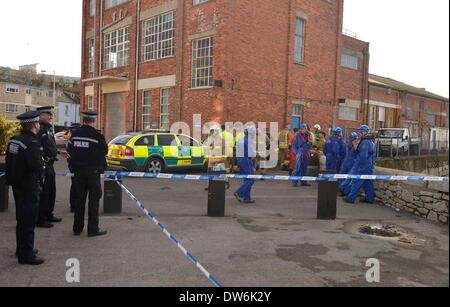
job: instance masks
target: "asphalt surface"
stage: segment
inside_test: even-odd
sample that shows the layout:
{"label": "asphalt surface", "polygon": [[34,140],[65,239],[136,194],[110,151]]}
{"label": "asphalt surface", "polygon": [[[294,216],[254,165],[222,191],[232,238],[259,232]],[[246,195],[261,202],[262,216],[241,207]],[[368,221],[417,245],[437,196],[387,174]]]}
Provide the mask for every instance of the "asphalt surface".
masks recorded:
{"label": "asphalt surface", "polygon": [[[125,179],[124,184],[199,261],[225,287],[262,287],[359,286],[363,287],[384,286],[449,286],[449,227],[427,221],[377,205],[348,205],[339,200],[337,221],[320,221],[316,220],[317,200],[317,185],[307,188],[294,188],[286,182],[259,181],[253,192],[257,203],[253,205],[241,205],[234,199],[232,191],[238,188],[240,181],[232,181],[227,197],[226,218],[207,218],[207,195],[205,182],[138,179]],[[141,213],[133,202],[123,193],[123,213],[119,216],[100,216],[101,227],[110,231],[106,237],[87,238],[86,233],[76,238],[71,233],[73,218],[69,211],[70,178],[58,178],[56,214],[65,220],[51,230],[37,229],[36,234],[36,246],[47,262],[40,267],[19,266],[14,256],[15,246],[15,218],[13,198],[10,194],[9,211],[0,215],[0,286],[78,286],[211,287],[212,283],[191,263],[161,231]],[[418,244],[401,243],[396,240],[380,239],[358,233],[358,227],[369,222],[396,225],[418,239]],[[367,283],[366,278],[366,261],[371,258],[379,259],[381,267],[381,283]],[[80,283],[66,283],[66,260],[76,258],[80,263]],[[59,162],[57,171],[66,171],[65,165]]]}

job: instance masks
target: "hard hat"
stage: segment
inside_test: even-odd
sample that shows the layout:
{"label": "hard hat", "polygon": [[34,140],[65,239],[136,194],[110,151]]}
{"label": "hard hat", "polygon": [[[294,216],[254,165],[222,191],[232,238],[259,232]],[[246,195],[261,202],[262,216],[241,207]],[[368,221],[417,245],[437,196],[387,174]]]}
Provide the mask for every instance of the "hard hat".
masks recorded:
{"label": "hard hat", "polygon": [[333,132],[335,135],[342,135],[343,131],[343,129],[339,127],[338,127],[334,129]]}
{"label": "hard hat", "polygon": [[354,133],[351,133],[350,138],[352,140],[354,140],[358,138],[358,134],[356,132],[352,132]]}
{"label": "hard hat", "polygon": [[359,127],[358,130],[359,132],[363,132],[370,133],[371,131],[370,127],[367,126],[367,125],[363,125]]}
{"label": "hard hat", "polygon": [[307,124],[301,124],[300,127],[300,129],[308,129],[308,128]]}
{"label": "hard hat", "polygon": [[253,135],[257,133],[257,130],[255,126],[251,125],[247,127],[248,134],[249,134]]}
{"label": "hard hat", "polygon": [[320,130],[321,130],[321,126],[318,124],[317,123],[314,127],[315,129]]}

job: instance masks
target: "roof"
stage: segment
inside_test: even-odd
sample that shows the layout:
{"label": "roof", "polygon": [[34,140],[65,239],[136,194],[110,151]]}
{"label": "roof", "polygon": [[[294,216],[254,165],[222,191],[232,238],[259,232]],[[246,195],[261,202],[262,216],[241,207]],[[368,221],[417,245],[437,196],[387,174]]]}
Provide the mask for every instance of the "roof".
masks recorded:
{"label": "roof", "polygon": [[369,74],[369,83],[373,85],[392,89],[409,93],[415,95],[423,97],[430,98],[446,102],[449,102],[449,98],[438,95],[428,91],[423,88],[418,88],[408,84],[389,78],[383,77],[377,75]]}

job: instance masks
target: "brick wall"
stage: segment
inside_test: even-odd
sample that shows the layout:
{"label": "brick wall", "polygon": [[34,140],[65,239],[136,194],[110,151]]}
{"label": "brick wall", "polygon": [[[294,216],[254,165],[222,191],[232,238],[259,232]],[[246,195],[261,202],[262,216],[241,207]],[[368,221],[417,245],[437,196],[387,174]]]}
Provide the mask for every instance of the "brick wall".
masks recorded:
{"label": "brick wall", "polygon": [[[139,71],[140,79],[177,74],[177,86],[171,89],[171,122],[180,118],[190,124],[194,113],[202,113],[203,122],[212,120],[220,122],[231,121],[278,121],[280,125],[291,124],[292,102],[312,102],[303,111],[303,121],[311,125],[321,123],[325,129],[332,125],[332,105],[338,95],[336,80],[338,74],[336,65],[340,60],[340,52],[342,20],[342,1],[317,1],[295,0],[291,1],[251,0],[230,1],[224,0],[213,0],[193,7],[192,1],[184,1],[184,12],[180,10],[180,0],[175,11],[176,28],[175,41],[175,54],[173,58],[140,64]],[[191,89],[191,67],[192,43],[188,36],[214,30],[214,79],[223,81],[223,88]],[[133,22],[130,28],[130,66],[101,72],[104,75],[116,76],[124,72],[129,73],[131,85],[123,111],[127,112],[127,128],[132,129],[134,97],[134,64],[135,59],[136,1],[130,1],[123,5],[104,11],[103,24],[107,25],[112,22],[112,15],[122,9],[127,11]],[[306,17],[305,57],[303,65],[294,64],[294,38],[296,18],[299,14]],[[94,29],[94,18],[89,16],[89,1],[84,1],[83,60],[83,79],[99,75],[87,73],[88,63],[88,41],[85,33]],[[153,89],[152,94],[152,115],[151,122],[159,121],[159,89]],[[97,17],[96,56],[96,71],[99,65],[100,38],[98,34],[100,26],[100,13]],[[170,1],[144,1],[141,5],[141,12]],[[141,110],[142,91],[138,91],[138,110]],[[82,108],[86,108],[86,100],[83,93]],[[142,126],[140,113],[138,119],[138,127]],[[182,74],[177,73],[177,67],[182,67]],[[95,86],[95,98],[99,87]],[[96,12],[101,12],[99,3]],[[177,53],[178,48],[183,48],[181,52]],[[103,126],[107,126],[104,118]]]}

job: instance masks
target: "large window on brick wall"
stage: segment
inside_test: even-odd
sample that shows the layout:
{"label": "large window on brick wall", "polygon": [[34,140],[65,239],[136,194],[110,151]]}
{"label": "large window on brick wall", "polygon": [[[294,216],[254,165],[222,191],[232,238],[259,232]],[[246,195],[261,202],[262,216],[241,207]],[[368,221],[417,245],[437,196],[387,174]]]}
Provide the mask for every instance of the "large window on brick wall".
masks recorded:
{"label": "large window on brick wall", "polygon": [[213,83],[213,38],[211,37],[194,40],[192,43],[192,78],[191,87],[194,88],[210,87]]}
{"label": "large window on brick wall", "polygon": [[142,98],[142,129],[150,129],[150,121],[151,109],[151,105],[152,99],[150,90],[145,90],[147,91],[143,91]]}
{"label": "large window on brick wall", "polygon": [[436,127],[436,115],[432,114],[427,114],[427,120],[428,124],[432,127]]}
{"label": "large window on brick wall", "polygon": [[339,109],[339,119],[342,120],[357,121],[358,119],[358,109],[354,108],[341,106]]}
{"label": "large window on brick wall", "polygon": [[295,63],[299,64],[303,64],[304,62],[304,52],[305,30],[305,24],[306,24],[305,20],[299,17],[296,18],[295,35]]}
{"label": "large window on brick wall", "polygon": [[88,72],[90,73],[94,72],[94,68],[95,52],[95,48],[94,39],[89,39],[88,49],[89,47],[88,54]]}
{"label": "large window on brick wall", "polygon": [[129,0],[106,0],[105,3],[106,9],[108,9],[119,5],[128,1]]}
{"label": "large window on brick wall", "polygon": [[95,107],[94,109],[94,97],[92,96],[87,96],[87,109],[91,111],[94,111]]}
{"label": "large window on brick wall", "polygon": [[357,70],[359,69],[359,59],[357,55],[355,54],[345,53],[344,51],[341,56],[341,66],[352,69]]}
{"label": "large window on brick wall", "polygon": [[129,28],[127,27],[105,34],[105,54],[104,69],[110,69],[128,65],[129,63]]}
{"label": "large window on brick wall", "polygon": [[96,12],[96,0],[90,0],[90,15],[91,17],[95,16]]}
{"label": "large window on brick wall", "polygon": [[163,88],[165,89],[161,89],[160,98],[160,128],[163,130],[169,130],[170,126],[170,89],[168,88]]}
{"label": "large window on brick wall", "polygon": [[148,20],[144,21],[143,26],[143,62],[167,58],[173,56],[174,46],[174,13],[171,12],[166,14],[155,17]]}

